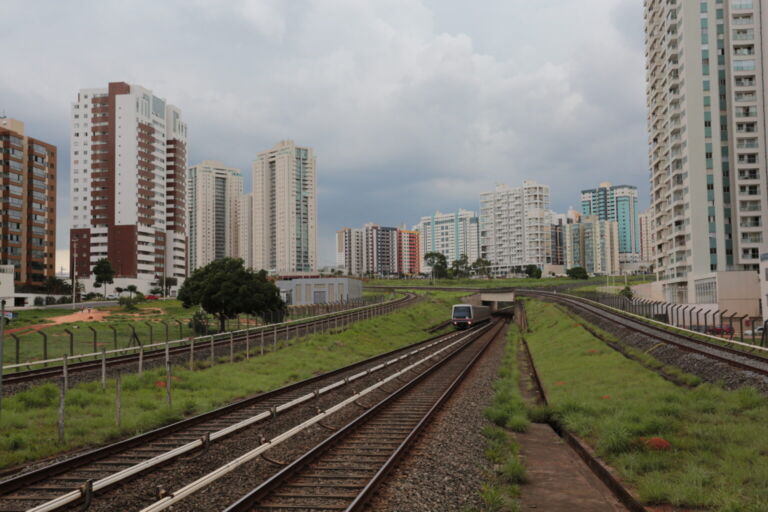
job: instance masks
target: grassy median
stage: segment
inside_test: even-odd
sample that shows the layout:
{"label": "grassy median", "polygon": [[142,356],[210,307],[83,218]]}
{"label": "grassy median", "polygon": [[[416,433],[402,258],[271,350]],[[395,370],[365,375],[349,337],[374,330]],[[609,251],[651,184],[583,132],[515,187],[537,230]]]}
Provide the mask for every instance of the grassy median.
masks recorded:
{"label": "grassy median", "polygon": [[527,300],[527,312],[532,332],[526,336],[541,378],[548,394],[553,414],[567,428],[589,442],[603,459],[616,468],[627,482],[634,486],[643,502],[651,505],[662,504],[711,510],[748,512],[768,510],[768,435],[768,400],[751,387],[729,392],[712,384],[700,384],[693,389],[671,383],[637,362],[626,359],[583,329],[579,324],[552,304]]}
{"label": "grassy median", "polygon": [[0,467],[17,464],[70,449],[94,445],[148,430],[193,414],[203,412],[240,398],[271,389],[430,337],[423,330],[450,317],[450,304],[458,302],[458,294],[431,291],[422,302],[389,314],[354,324],[341,333],[309,335],[276,352],[233,363],[220,363],[192,372],[185,367],[174,367],[172,389],[173,406],[169,408],[165,401],[164,369],[145,371],[143,375],[124,375],[122,379],[122,423],[119,428],[115,423],[115,381],[109,380],[106,391],[101,390],[100,383],[86,383],[73,386],[66,395],[66,440],[64,444],[57,443],[58,387],[53,384],[42,385],[3,400],[0,421]]}

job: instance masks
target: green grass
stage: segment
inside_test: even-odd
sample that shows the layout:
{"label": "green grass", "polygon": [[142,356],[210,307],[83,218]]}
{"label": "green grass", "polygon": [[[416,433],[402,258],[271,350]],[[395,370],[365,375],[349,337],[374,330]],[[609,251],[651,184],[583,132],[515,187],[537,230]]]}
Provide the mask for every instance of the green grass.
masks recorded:
{"label": "green grass", "polygon": [[[576,286],[580,288],[595,289],[605,285],[606,277],[593,277],[586,280],[572,279],[565,277],[545,277],[540,279],[519,278],[499,279],[436,279],[432,285],[430,279],[372,279],[365,282],[366,286],[419,287],[431,287],[493,288],[521,287],[525,288],[571,286]],[[627,276],[628,284],[638,284],[655,280],[652,275],[640,275],[636,276]],[[623,289],[623,278],[616,277],[618,287],[619,281]]]}
{"label": "green grass", "polygon": [[[168,339],[174,340],[195,335],[188,323],[195,310],[183,308],[179,300],[163,300],[139,303],[137,311],[128,312],[119,306],[99,308],[99,311],[107,311],[109,315],[104,321],[74,322],[48,327],[41,330],[48,335],[48,358],[58,358],[64,355],[90,353],[94,351],[93,333],[90,328],[96,329],[96,348],[98,352],[103,347],[107,350],[132,346],[132,326],[142,344],[158,343],[166,340],[166,328],[163,321],[168,323]],[[44,359],[43,336],[39,332],[23,331],[16,334],[19,339],[19,363],[31,362]],[[69,314],[74,310],[34,310],[24,311],[21,320],[24,325],[32,325],[46,322],[47,318]],[[16,364],[16,341],[10,336],[6,336],[3,364]],[[228,319],[226,329],[231,330],[245,327],[246,318],[244,314],[239,324],[236,319]],[[214,320],[211,325],[212,332],[218,331],[218,323]],[[70,339],[66,329],[73,333],[73,342],[70,348]],[[9,327],[18,327],[23,326],[15,321]]]}
{"label": "green grass", "polygon": [[0,424],[0,467],[17,464],[67,450],[105,442],[151,429],[189,415],[206,411],[239,398],[276,388],[428,337],[423,329],[447,317],[456,294],[431,292],[424,301],[395,312],[351,325],[347,330],[336,334],[325,333],[304,337],[281,350],[243,361],[243,354],[238,355],[239,362],[215,365],[199,371],[190,371],[184,367],[174,367],[173,408],[168,408],[165,402],[165,390],[156,384],[164,379],[164,370],[150,370],[140,376],[133,374],[123,376],[122,397],[123,423],[119,429],[114,422],[115,381],[109,380],[107,391],[102,391],[99,383],[78,384],[68,391],[66,403],[66,444],[57,444],[56,426],[58,403],[58,390],[55,384],[42,385],[5,399]]}
{"label": "green grass", "polygon": [[517,345],[519,334],[515,326],[511,325],[508,332],[504,355],[494,385],[494,395],[492,403],[485,411],[486,416],[492,423],[484,428],[482,433],[486,441],[485,454],[493,469],[480,492],[483,511],[513,511],[518,510],[519,485],[526,481],[526,470],[519,457],[519,448],[511,432],[526,432],[529,422],[526,416],[526,408],[519,389],[519,374],[517,362]]}
{"label": "green grass", "polygon": [[[526,336],[556,419],[571,431],[586,439],[608,463],[615,467],[626,480],[635,486],[641,499],[646,503],[724,511],[755,511],[768,509],[768,439],[765,428],[768,423],[768,403],[763,395],[750,387],[731,392],[710,384],[700,384],[692,389],[668,382],[639,363],[627,359],[587,332],[554,305],[531,300],[526,302],[528,319],[533,332]],[[646,443],[653,436],[669,441],[672,449],[659,451],[649,448]]]}
{"label": "green grass", "polygon": [[66,305],[62,305],[61,308],[23,310],[17,311],[18,317],[8,324],[6,328],[8,329],[46,323],[51,318],[67,315],[72,313],[77,310],[66,309]]}

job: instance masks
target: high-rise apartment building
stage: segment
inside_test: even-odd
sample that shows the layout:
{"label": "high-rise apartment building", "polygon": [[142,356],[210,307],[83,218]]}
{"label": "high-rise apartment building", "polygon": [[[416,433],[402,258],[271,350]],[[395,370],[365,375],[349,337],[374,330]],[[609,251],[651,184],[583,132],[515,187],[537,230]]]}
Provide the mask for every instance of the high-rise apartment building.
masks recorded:
{"label": "high-rise apartment building", "polygon": [[366,273],[364,262],[364,229],[342,228],[336,233],[336,262],[337,266],[344,268],[347,275],[360,276]]}
{"label": "high-rise apartment building", "polygon": [[55,146],[25,135],[24,122],[0,116],[0,172],[3,178],[0,190],[0,265],[13,267],[13,280],[15,285],[42,285],[46,278],[55,276],[56,221],[56,190],[57,154]]}
{"label": "high-rise apartment building", "polygon": [[705,288],[714,272],[730,270],[758,270],[759,246],[766,242],[766,137],[764,27],[768,13],[764,2],[753,0],[709,0],[695,1],[645,0],[646,63],[652,222],[651,230],[655,240],[654,264],[668,300],[675,302],[700,302],[695,290]]}
{"label": "high-rise apartment building", "polygon": [[649,209],[639,214],[640,236],[640,243],[641,247],[640,256],[640,261],[646,263],[650,263],[654,261],[653,252],[654,247],[652,226],[653,218],[652,211]]}
{"label": "high-rise apartment building", "polygon": [[380,276],[388,276],[399,274],[398,263],[398,229],[394,227],[387,227],[372,223],[368,223],[363,228],[363,257],[364,273]]}
{"label": "high-rise apartment building", "polygon": [[560,214],[552,212],[551,216],[552,222],[551,231],[552,249],[551,264],[566,266],[566,260],[565,251],[566,249],[565,226],[579,221],[582,215],[571,208],[567,214]]}
{"label": "high-rise apartment building", "polygon": [[480,256],[479,219],[475,212],[461,209],[452,213],[445,213],[437,212],[430,216],[422,217],[420,223],[413,229],[420,233],[420,259],[423,263],[425,254],[432,252],[443,254],[446,258],[448,265],[466,255],[470,264],[477,260]]}
{"label": "high-rise apartment building", "polygon": [[397,256],[398,260],[398,273],[408,276],[414,275],[420,273],[422,258],[420,248],[420,233],[416,231],[402,229],[398,229],[397,235],[398,237]]}
{"label": "high-rise apartment building", "polygon": [[243,176],[239,169],[228,167],[217,161],[205,161],[188,169],[187,176],[187,190],[189,253],[189,266],[190,272],[215,260],[226,257],[240,257],[240,203],[243,192]]}
{"label": "high-rise apartment building", "polygon": [[278,142],[274,148],[260,153],[253,165],[253,256],[255,269],[263,269],[280,274],[316,270],[317,265],[316,242],[317,218],[316,207],[316,158],[312,149],[298,146],[291,140]]}
{"label": "high-rise apartment building", "polygon": [[71,166],[70,189],[72,223],[70,249],[74,272],[88,287],[92,285],[92,268],[100,258],[107,258],[115,271],[115,286],[135,285],[145,293],[165,276],[178,278],[180,284],[187,274],[186,202],[185,193],[187,127],[181,119],[181,111],[141,86],[114,81],[105,88],[81,89],[71,111]]}
{"label": "high-rise apartment building", "polygon": [[622,263],[637,263],[640,259],[640,231],[637,206],[638,196],[637,187],[628,185],[613,185],[604,181],[596,189],[583,190],[581,194],[582,214],[586,216],[595,215],[601,220],[609,220],[618,222],[619,238],[619,252]]}
{"label": "high-rise apartment building", "polygon": [[237,257],[242,259],[246,268],[254,268],[253,247],[253,193],[243,194],[239,197],[238,213],[238,250]]}
{"label": "high-rise apartment building", "polygon": [[497,185],[494,191],[481,194],[480,235],[482,257],[491,262],[493,275],[504,276],[516,272],[528,265],[536,265],[540,267],[550,263],[552,259],[551,230],[551,216],[549,194],[549,186],[538,184],[532,181],[524,181],[523,186],[514,188],[506,185]]}
{"label": "high-rise apartment building", "polygon": [[583,217],[579,223],[565,224],[565,234],[566,246],[565,250],[566,262],[566,268],[583,267],[590,275],[614,275],[620,273],[620,255],[619,251],[620,239],[617,222],[602,220],[593,215]]}

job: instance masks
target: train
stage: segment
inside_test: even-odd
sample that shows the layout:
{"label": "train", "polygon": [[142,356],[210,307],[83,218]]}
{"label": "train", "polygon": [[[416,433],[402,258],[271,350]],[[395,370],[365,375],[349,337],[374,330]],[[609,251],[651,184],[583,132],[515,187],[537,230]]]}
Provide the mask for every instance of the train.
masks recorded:
{"label": "train", "polygon": [[454,327],[459,330],[466,329],[476,325],[490,320],[491,314],[490,308],[486,306],[477,306],[469,304],[456,304],[452,306],[451,322]]}

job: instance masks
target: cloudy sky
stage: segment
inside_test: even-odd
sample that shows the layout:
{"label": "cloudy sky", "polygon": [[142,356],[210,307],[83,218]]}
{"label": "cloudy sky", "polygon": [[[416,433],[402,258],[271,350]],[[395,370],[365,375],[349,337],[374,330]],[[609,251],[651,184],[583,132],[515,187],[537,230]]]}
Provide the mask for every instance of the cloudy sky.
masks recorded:
{"label": "cloudy sky", "polygon": [[104,87],[110,80],[141,84],[181,108],[189,127],[189,164],[213,158],[245,170],[250,191],[250,165],[256,153],[287,137],[314,148],[318,157],[319,263],[334,263],[333,239],[336,228],[372,222],[411,226],[434,210],[478,209],[479,193],[501,183],[516,185],[528,178],[551,186],[552,207],[560,212],[579,203],[579,190],[606,180],[639,186],[641,208],[648,204],[647,191],[642,0],[213,0],[49,1],[1,0],[3,71],[0,75],[0,111],[26,122],[28,134],[59,146],[60,190],[58,244],[62,257],[68,244],[69,107],[81,87]]}

